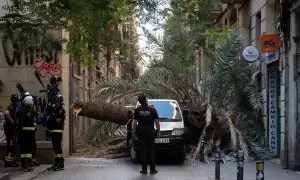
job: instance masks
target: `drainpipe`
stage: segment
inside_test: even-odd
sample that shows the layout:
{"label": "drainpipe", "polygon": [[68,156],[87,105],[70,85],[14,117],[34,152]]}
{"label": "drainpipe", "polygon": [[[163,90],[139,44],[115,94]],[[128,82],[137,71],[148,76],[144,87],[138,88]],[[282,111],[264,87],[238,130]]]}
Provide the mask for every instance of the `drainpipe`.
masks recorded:
{"label": "drainpipe", "polygon": [[[288,137],[288,108],[289,110],[288,102],[288,98],[289,78],[289,71],[288,64],[285,68],[285,124],[284,141],[284,145],[283,164],[282,162],[283,168],[287,169],[289,168],[289,164]],[[284,14],[287,12],[283,9],[287,8],[287,0],[280,0],[281,10],[280,19],[281,29],[281,33],[283,37],[284,47],[285,64],[287,61],[288,63],[288,47],[286,42],[290,41],[289,40],[289,32],[286,32],[290,30],[289,29],[288,27],[285,27],[290,24],[290,18],[287,16],[290,16],[290,14]],[[282,24],[285,22],[286,22],[286,24]]]}
{"label": "drainpipe", "polygon": [[[70,61],[69,74],[69,103],[70,105],[74,103],[73,96],[74,98],[73,92],[74,94],[73,72],[73,58],[70,57]],[[74,121],[72,110],[70,110],[69,113],[69,140],[70,144],[69,153],[71,156],[74,151],[74,147],[73,130],[73,119]]]}

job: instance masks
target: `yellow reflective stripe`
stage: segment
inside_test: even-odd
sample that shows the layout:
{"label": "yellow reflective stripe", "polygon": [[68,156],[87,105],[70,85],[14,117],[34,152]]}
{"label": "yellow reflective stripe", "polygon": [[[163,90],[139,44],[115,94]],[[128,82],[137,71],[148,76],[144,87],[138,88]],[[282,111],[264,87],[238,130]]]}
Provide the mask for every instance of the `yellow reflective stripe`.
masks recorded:
{"label": "yellow reflective stripe", "polygon": [[5,161],[13,161],[15,159],[9,156],[6,156],[5,159]]}
{"label": "yellow reflective stripe", "polygon": [[27,159],[28,158],[32,158],[32,154],[26,154]]}
{"label": "yellow reflective stripe", "polygon": [[27,154],[20,154],[21,159],[22,158],[26,158],[27,156]]}
{"label": "yellow reflective stripe", "polygon": [[51,134],[52,133],[63,133],[63,130],[55,129],[53,130],[49,130]]}
{"label": "yellow reflective stripe", "polygon": [[57,154],[56,157],[63,157],[63,154]]}
{"label": "yellow reflective stripe", "polygon": [[36,127],[22,127],[22,130],[31,131],[35,131]]}

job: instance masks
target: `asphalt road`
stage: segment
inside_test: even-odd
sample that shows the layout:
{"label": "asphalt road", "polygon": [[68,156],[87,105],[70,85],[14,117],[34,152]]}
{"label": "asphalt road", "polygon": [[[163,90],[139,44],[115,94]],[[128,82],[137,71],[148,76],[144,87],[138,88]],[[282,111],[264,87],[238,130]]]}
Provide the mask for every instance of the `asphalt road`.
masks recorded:
{"label": "asphalt road", "polygon": [[[66,161],[66,171],[54,172],[45,171],[46,165],[35,170],[36,175],[32,176],[21,174],[11,177],[11,179],[16,180],[22,179],[23,180],[27,179],[46,180],[149,180],[209,180],[214,179],[214,163],[208,163],[193,165],[190,164],[180,165],[163,161],[158,164],[157,169],[159,173],[155,175],[142,175],[139,173],[141,166],[137,164],[133,164],[129,159],[116,159],[114,160],[90,158],[68,158]],[[300,175],[295,172],[283,170],[280,166],[270,162],[265,162],[265,179],[280,180],[300,180]],[[221,180],[236,180],[236,163],[232,162],[221,164]],[[255,179],[256,174],[255,166],[255,162],[245,163],[245,171],[244,180],[251,180]],[[44,167],[44,171],[40,169]]]}

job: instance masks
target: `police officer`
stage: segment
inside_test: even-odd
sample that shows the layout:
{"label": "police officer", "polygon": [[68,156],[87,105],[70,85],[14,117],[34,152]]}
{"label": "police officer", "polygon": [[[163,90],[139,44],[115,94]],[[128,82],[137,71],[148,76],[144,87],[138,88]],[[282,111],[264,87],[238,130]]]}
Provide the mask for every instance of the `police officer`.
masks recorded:
{"label": "police officer", "polygon": [[5,119],[4,128],[5,135],[6,137],[7,147],[6,145],[7,151],[5,159],[5,167],[17,167],[18,165],[16,162],[15,155],[16,155],[15,151],[16,139],[17,130],[16,127],[17,123],[16,118],[16,114],[18,110],[20,107],[20,98],[17,94],[13,94],[12,96],[11,94],[11,104],[8,106],[6,111],[4,115]]}
{"label": "police officer", "polygon": [[[138,100],[140,104],[141,105],[137,107],[134,112],[134,118],[133,135],[137,134],[140,140],[141,146],[141,156],[142,170],[139,172],[142,174],[147,174],[147,165],[149,162],[150,166],[150,174],[155,174],[158,172],[155,167],[154,143],[155,135],[157,138],[160,134],[160,125],[157,112],[152,106],[148,106],[145,94],[144,95],[143,93],[138,96]],[[154,129],[154,122],[156,126],[156,132]],[[135,132],[138,127],[138,133]]]}
{"label": "police officer", "polygon": [[35,134],[36,128],[35,123],[35,119],[37,115],[37,112],[33,110],[33,104],[34,106],[33,97],[31,96],[25,96],[22,102],[21,109],[17,112],[16,117],[18,120],[18,142],[20,145],[20,149],[21,165],[23,169],[26,172],[34,170],[31,168],[32,164],[32,155],[34,151],[35,141]]}
{"label": "police officer", "polygon": [[64,126],[65,116],[65,111],[63,107],[64,102],[63,101],[63,97],[59,94],[57,94],[55,99],[56,103],[55,104],[55,110],[49,117],[47,125],[49,131],[51,136],[52,144],[55,155],[54,161],[53,165],[47,170],[56,170],[54,171],[64,170],[64,159],[62,151],[62,139]]}

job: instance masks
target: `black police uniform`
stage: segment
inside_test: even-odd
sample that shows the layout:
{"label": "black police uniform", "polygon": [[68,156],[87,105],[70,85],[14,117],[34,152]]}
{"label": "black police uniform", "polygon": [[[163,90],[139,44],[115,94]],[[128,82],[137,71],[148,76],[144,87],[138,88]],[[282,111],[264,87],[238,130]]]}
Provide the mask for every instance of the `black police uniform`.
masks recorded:
{"label": "black police uniform", "polygon": [[17,110],[18,112],[19,104],[17,103],[11,103],[7,108],[7,109],[9,112],[10,116],[13,120],[13,122],[7,119],[5,119],[4,127],[4,131],[6,138],[7,146],[7,151],[5,159],[5,166],[10,166],[15,167],[19,165],[16,162],[16,151],[15,153],[16,141],[17,129],[16,124],[17,126],[16,116]]}
{"label": "black police uniform", "polygon": [[20,145],[20,149],[21,167],[22,165],[24,171],[32,171],[32,157],[35,150],[35,143],[36,145],[35,138],[35,134],[36,130],[35,119],[38,113],[30,108],[29,108],[22,106],[20,111],[17,112],[18,126],[18,142]]}
{"label": "black police uniform", "polygon": [[138,122],[138,136],[140,140],[141,146],[141,157],[142,169],[143,171],[147,171],[147,165],[149,162],[150,166],[150,170],[152,171],[156,171],[155,168],[155,159],[154,144],[155,134],[154,125],[155,119],[158,119],[158,115],[156,110],[152,107],[147,104],[144,106],[140,106],[134,110],[134,117]]}
{"label": "black police uniform", "polygon": [[64,126],[65,116],[66,114],[64,108],[61,106],[55,109],[55,111],[49,117],[47,125],[51,137],[53,149],[55,154],[54,163],[52,167],[48,168],[48,170],[63,170],[64,168],[64,159],[62,151],[62,139]]}

